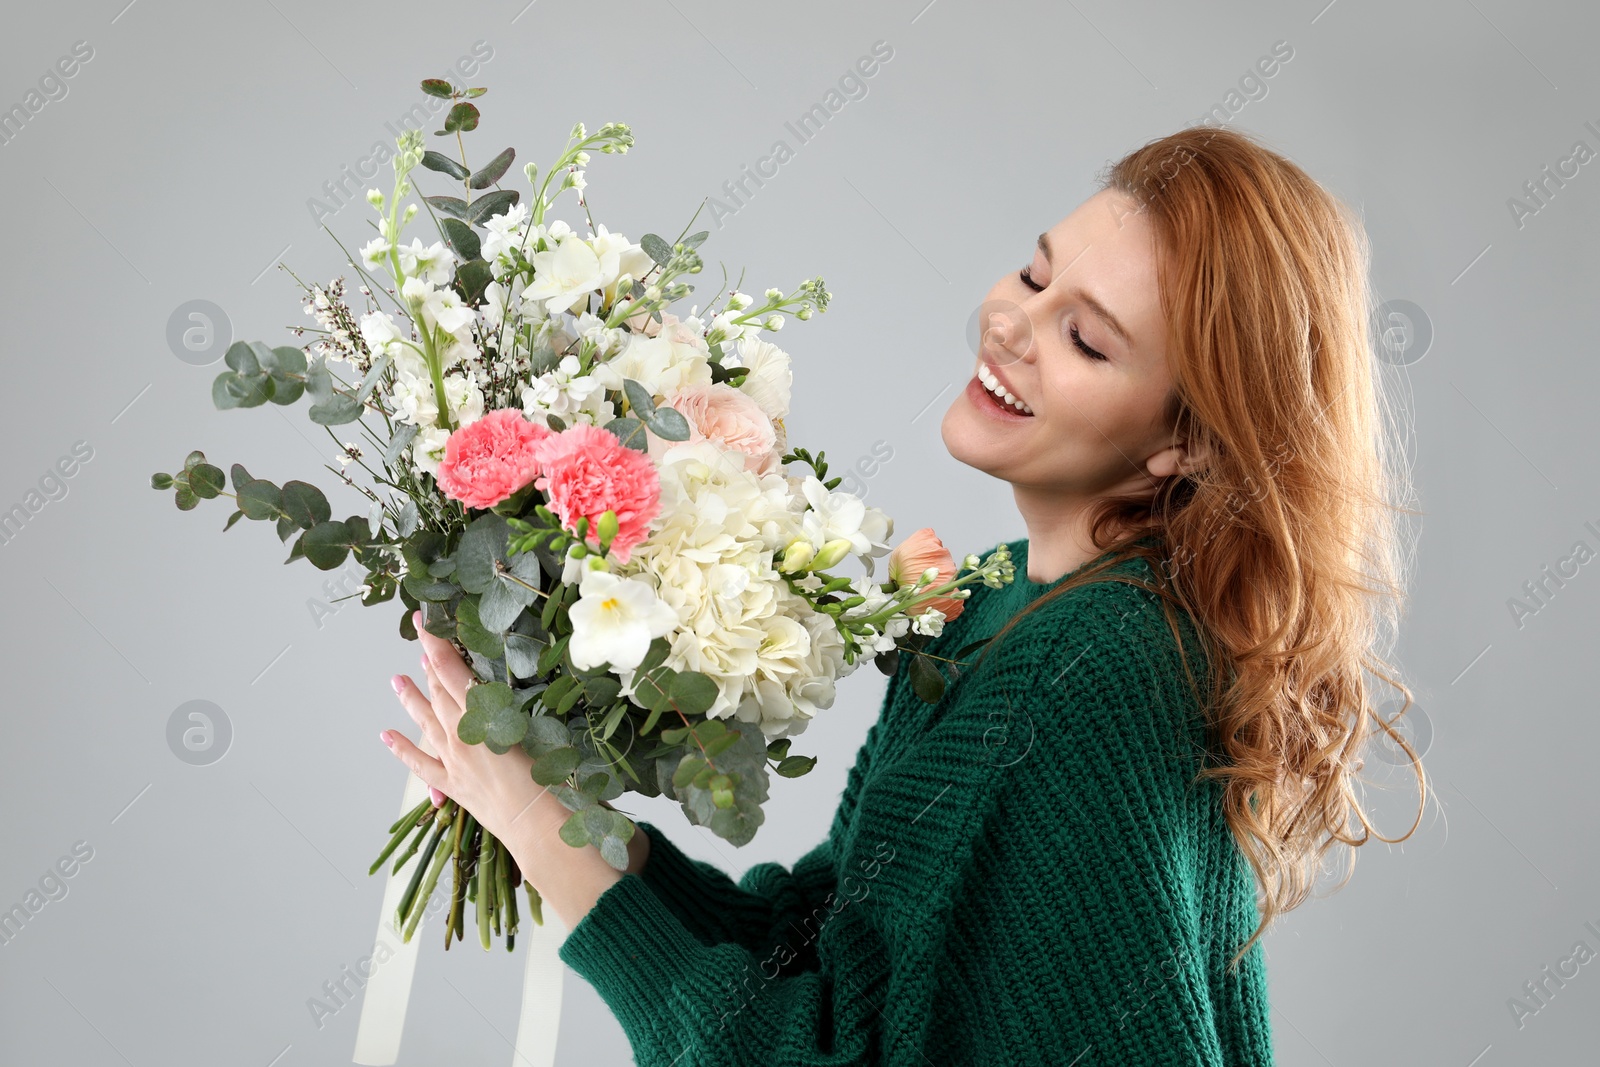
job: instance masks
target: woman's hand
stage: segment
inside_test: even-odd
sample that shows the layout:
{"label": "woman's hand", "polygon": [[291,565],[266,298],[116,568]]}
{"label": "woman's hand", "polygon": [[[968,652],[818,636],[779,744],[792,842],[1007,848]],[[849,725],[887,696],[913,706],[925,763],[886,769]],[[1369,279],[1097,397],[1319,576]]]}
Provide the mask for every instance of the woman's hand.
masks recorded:
{"label": "woman's hand", "polygon": [[476,678],[451,643],[423,630],[419,617],[416,624],[423,650],[422,663],[426,676],[427,693],[405,675],[395,675],[390,684],[438,757],[428,755],[398,731],[385,731],[380,735],[392,752],[430,787],[436,807],[447,797],[455,800],[495,837],[509,843],[515,833],[537,824],[553,804],[565,818],[566,808],[530,777],[531,759],[519,745],[500,755],[481,744],[467,744],[459,739],[457,729],[465,708],[467,688]]}
{"label": "woman's hand", "polygon": [[592,845],[576,850],[559,838],[559,829],[572,812],[530,776],[532,760],[519,745],[500,755],[481,744],[466,744],[456,733],[466,705],[466,693],[475,676],[451,643],[424,630],[419,612],[416,619],[428,689],[426,694],[405,674],[391,679],[397,695],[437,756],[429,756],[398,731],[386,730],[379,735],[395,756],[431,788],[435,805],[452,798],[506,846],[524,876],[555,909],[570,930],[602,892],[621,877]]}

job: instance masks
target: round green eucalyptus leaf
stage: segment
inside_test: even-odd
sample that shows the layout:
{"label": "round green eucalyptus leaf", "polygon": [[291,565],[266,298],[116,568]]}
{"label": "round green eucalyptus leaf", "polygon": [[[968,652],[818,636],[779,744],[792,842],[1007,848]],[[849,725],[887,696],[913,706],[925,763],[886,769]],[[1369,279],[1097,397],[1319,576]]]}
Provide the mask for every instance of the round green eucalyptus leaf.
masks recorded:
{"label": "round green eucalyptus leaf", "polygon": [[224,473],[221,469],[209,463],[200,462],[188,471],[188,483],[195,495],[205,499],[216,498],[225,487],[226,481]]}
{"label": "round green eucalyptus leaf", "polygon": [[255,479],[247,482],[237,490],[237,506],[252,520],[266,520],[278,517],[282,512],[281,494],[277,486],[271,482],[263,479]]}
{"label": "round green eucalyptus leaf", "polygon": [[307,530],[299,540],[306,558],[318,569],[331,570],[341,565],[347,558],[352,537],[349,528],[342,522],[321,522]]}

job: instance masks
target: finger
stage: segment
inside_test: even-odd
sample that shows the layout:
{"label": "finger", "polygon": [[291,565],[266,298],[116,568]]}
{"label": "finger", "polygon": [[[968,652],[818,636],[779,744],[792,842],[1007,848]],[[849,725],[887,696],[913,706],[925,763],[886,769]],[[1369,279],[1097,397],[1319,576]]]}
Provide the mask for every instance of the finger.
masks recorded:
{"label": "finger", "polygon": [[449,798],[437,788],[430,787],[430,798],[433,805],[436,808],[441,806]]}
{"label": "finger", "polygon": [[464,662],[452,643],[428,632],[421,626],[421,612],[416,614],[417,630],[424,654],[428,662],[439,675],[440,679],[459,707],[465,708],[465,693],[474,678],[470,665]]}
{"label": "finger", "polygon": [[422,691],[407,675],[395,675],[393,683],[399,699],[408,712],[421,729],[424,736],[435,752],[445,752],[446,731],[429,696]]}
{"label": "finger", "polygon": [[446,769],[441,762],[421,751],[403,734],[393,729],[380,732],[380,737],[395,756],[424,782],[432,788],[443,791],[448,789]]}
{"label": "finger", "polygon": [[463,713],[462,707],[448,691],[429,662],[424,661],[423,665],[432,702],[432,708],[442,729],[454,735]]}

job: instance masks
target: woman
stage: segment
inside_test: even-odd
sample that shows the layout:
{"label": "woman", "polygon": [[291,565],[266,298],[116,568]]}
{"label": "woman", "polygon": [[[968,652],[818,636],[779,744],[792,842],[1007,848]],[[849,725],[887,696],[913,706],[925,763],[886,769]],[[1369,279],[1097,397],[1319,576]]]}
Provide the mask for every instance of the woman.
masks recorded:
{"label": "woman", "polygon": [[568,810],[529,780],[527,758],[460,744],[454,734],[470,672],[447,643],[424,633],[428,694],[398,675],[397,690],[440,758],[386,730],[396,756],[507,843],[523,871],[570,930],[561,957],[598,988],[625,1028],[639,1064],[1271,1064],[1272,1044],[1261,934],[1311,890],[1321,856],[1362,813],[1351,789],[1370,719],[1381,727],[1364,670],[1397,687],[1375,651],[1402,595],[1395,505],[1405,476],[1393,470],[1368,336],[1367,248],[1359,223],[1296,166],[1238,133],[1202,125],[1150,143],[1111,166],[1100,191],[1039,238],[1030,264],[996,284],[976,372],[945,415],[942,437],[955,459],[1010,483],[1029,536],[1012,543],[1014,582],[975,592],[927,650],[953,679],[936,706],[912,693],[905,654],[851,772],[827,839],[793,865],[758,864],[737,884],[642,822],[626,874],[555,839]]}

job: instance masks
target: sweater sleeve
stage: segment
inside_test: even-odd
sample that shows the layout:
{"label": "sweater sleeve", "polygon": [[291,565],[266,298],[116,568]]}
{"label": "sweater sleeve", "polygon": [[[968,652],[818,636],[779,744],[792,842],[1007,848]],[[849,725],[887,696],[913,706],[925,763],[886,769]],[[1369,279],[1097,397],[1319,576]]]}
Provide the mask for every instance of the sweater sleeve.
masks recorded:
{"label": "sweater sleeve", "polygon": [[[1223,1067],[1223,1047],[1238,1047],[1236,1035],[1221,1035],[1212,998],[1214,960],[1239,946],[1212,944],[1238,927],[1201,911],[1202,862],[1196,827],[1203,796],[1189,781],[1199,767],[1193,719],[1200,711],[1187,694],[1169,637],[1163,641],[1160,609],[1143,601],[1149,594],[1121,583],[1098,583],[1042,611],[1033,629],[1022,631],[970,697],[994,719],[990,736],[1004,740],[986,750],[995,769],[994,792],[953,904],[948,955],[933,1008],[930,1044],[943,1050],[947,1062],[1016,1063],[1023,1044],[1038,1063],[1135,1063],[1145,1067]],[[1002,993],[1029,1007],[1026,1038],[992,1028],[984,998]],[[1242,1042],[1260,1048],[1266,1034]],[[1270,1063],[1269,1050],[1249,1063]]]}
{"label": "sweater sleeve", "polygon": [[651,835],[650,855],[639,877],[688,933],[704,944],[735,942],[757,952],[770,945],[777,933],[794,916],[812,911],[833,889],[835,878],[830,837],[796,861],[791,869],[774,862],[755,864],[738,883],[714,865],[688,857],[659,828],[648,822],[639,822],[639,829]]}

